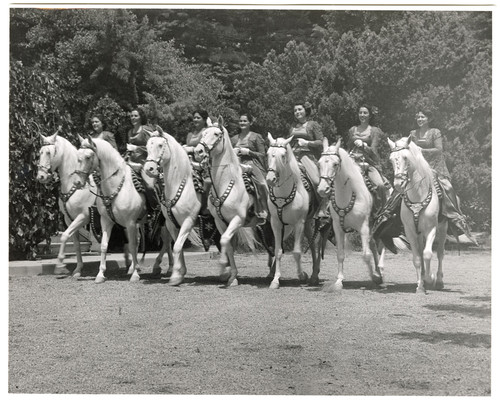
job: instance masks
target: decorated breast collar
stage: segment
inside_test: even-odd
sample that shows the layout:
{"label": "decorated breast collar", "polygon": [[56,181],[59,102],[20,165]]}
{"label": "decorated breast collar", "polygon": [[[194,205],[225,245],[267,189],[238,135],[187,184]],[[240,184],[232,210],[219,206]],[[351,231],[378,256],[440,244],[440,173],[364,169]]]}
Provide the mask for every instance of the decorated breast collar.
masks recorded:
{"label": "decorated breast collar", "polygon": [[228,224],[224,217],[223,216],[221,210],[223,204],[227,198],[231,191],[234,185],[235,181],[231,180],[228,185],[228,186],[225,191],[222,195],[221,197],[215,196],[214,197],[213,192],[217,193],[216,192],[214,187],[213,184],[209,195],[210,201],[215,208],[217,213],[219,217],[226,225]]}
{"label": "decorated breast collar", "polygon": [[428,206],[432,198],[432,184],[430,184],[428,194],[422,202],[411,202],[406,191],[403,194],[403,199],[405,204],[412,213],[414,222],[416,229],[417,233],[419,233],[418,226],[420,213]]}
{"label": "decorated breast collar", "polygon": [[283,221],[283,209],[294,200],[296,194],[297,186],[294,182],[292,189],[290,193],[287,197],[279,197],[275,196],[273,187],[269,187],[269,198],[274,205],[276,206],[279,219],[283,225],[288,224]]}

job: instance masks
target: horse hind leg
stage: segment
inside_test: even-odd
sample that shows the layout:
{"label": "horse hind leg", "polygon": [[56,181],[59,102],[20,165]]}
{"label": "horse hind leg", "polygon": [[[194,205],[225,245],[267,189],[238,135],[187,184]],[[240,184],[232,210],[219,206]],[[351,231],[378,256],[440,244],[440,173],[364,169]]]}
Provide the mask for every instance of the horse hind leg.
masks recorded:
{"label": "horse hind leg", "polygon": [[[381,254],[379,255],[378,249],[375,240],[370,239],[369,244],[369,248],[371,252],[371,256],[366,257],[371,260],[368,266],[371,276],[372,281],[377,285],[381,285],[383,282],[383,273],[382,275],[383,267],[383,258],[382,254],[386,251],[383,249]],[[373,261],[374,265],[372,270],[371,265]],[[382,262],[382,268],[380,265]]]}
{"label": "horse hind leg", "polygon": [[437,246],[436,250],[438,261],[438,267],[437,271],[436,276],[432,275],[433,281],[433,288],[436,290],[440,290],[444,289],[443,274],[443,262],[445,250],[445,245],[448,223],[446,219],[442,221],[444,222],[438,224],[438,228],[436,237],[437,239]]}
{"label": "horse hind leg", "polygon": [[170,234],[164,225],[161,229],[161,233],[162,245],[159,253],[153,265],[152,272],[152,277],[156,278],[160,278],[162,269],[161,266],[165,253],[167,253],[169,257],[169,269],[167,273],[171,272],[172,259],[170,259],[171,254],[172,256],[171,239]]}
{"label": "horse hind leg", "polygon": [[131,275],[130,282],[136,282],[140,280],[140,277],[138,273],[138,261],[137,257],[138,253],[138,234],[136,222],[131,224],[127,225],[127,232],[131,249],[132,255],[132,264],[128,270],[127,274]]}

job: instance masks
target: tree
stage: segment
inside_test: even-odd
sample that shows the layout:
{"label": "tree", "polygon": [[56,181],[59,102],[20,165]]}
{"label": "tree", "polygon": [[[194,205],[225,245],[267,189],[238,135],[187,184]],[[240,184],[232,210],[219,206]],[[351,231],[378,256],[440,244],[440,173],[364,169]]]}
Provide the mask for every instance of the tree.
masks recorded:
{"label": "tree", "polygon": [[9,131],[9,255],[11,259],[22,258],[34,259],[37,255],[36,245],[43,240],[49,241],[58,228],[57,184],[53,183],[45,186],[36,182],[38,152],[41,145],[40,135],[52,135],[59,124],[67,126],[68,119],[61,110],[64,101],[60,96],[57,77],[34,71],[23,66],[21,62],[12,62],[10,66],[10,98]]}

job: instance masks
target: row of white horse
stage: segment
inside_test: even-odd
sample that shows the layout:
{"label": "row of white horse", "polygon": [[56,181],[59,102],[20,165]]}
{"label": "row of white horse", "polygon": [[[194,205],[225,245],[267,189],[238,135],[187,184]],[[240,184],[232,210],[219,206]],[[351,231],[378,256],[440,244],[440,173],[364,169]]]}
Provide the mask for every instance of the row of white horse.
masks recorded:
{"label": "row of white horse", "polygon": [[[138,226],[147,216],[145,196],[135,188],[132,170],[120,154],[107,142],[100,139],[80,138],[81,146],[79,150],[57,133],[42,140],[37,178],[42,183],[49,180],[52,172],[58,171],[61,184],[59,205],[68,227],[62,235],[57,267],[64,272],[65,243],[73,236],[76,248],[77,265],[72,275],[79,278],[83,264],[79,247],[78,230],[90,222],[89,208],[96,205],[100,214],[102,231],[100,267],[96,282],[104,282],[109,235],[115,223],[126,228],[132,260],[128,269],[131,281],[139,280],[137,251],[138,239]],[[284,240],[294,233],[293,253],[299,280],[318,286],[321,256],[329,235],[323,232],[315,238],[315,221],[310,208],[314,190],[304,187],[299,166],[289,145],[291,138],[274,138],[269,134],[267,185],[269,189],[268,205],[274,240],[274,256],[270,263],[271,288],[279,288]],[[407,137],[395,142],[389,140],[395,176],[395,187],[410,203],[401,204],[401,219],[413,253],[413,262],[417,272],[417,292],[425,292],[426,287],[443,288],[442,263],[447,221],[438,222],[439,203],[432,172],[419,150]],[[361,238],[363,259],[374,283],[381,284],[385,249],[380,241],[374,240],[371,233],[373,198],[364,181],[361,170],[339,143],[330,146],[325,139],[323,152],[319,161],[320,173],[319,194],[330,199],[329,207],[337,248],[338,274],[335,282],[326,282],[323,288],[329,290],[342,288],[344,277],[343,264],[344,260],[345,232],[357,230]],[[172,272],[168,284],[180,285],[187,271],[183,253],[183,245],[196,224],[201,205],[201,195],[196,191],[193,181],[191,160],[176,139],[157,126],[147,144],[148,157],[143,168],[143,179],[151,185],[163,177],[164,201],[160,204],[166,225],[162,234],[163,245],[152,272],[159,275],[164,252],[168,252]],[[238,285],[238,273],[234,255],[235,235],[255,226],[257,219],[249,214],[255,196],[247,191],[239,161],[220,117],[218,123],[205,129],[200,143],[195,149],[195,159],[207,162],[212,185],[207,205],[220,233],[220,276],[227,286]],[[313,262],[313,270],[310,279],[300,263],[304,235],[309,243]],[[439,261],[437,275],[432,275],[430,267],[433,241],[437,235],[439,241],[437,253]],[[96,186],[91,173],[100,171],[100,185]],[[172,253],[168,234],[174,242]]]}

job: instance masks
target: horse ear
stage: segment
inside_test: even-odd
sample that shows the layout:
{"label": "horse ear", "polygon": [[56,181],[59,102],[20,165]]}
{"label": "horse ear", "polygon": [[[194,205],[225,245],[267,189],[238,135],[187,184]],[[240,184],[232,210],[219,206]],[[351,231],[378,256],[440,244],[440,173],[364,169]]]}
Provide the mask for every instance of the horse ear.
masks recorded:
{"label": "horse ear", "polygon": [[213,126],[213,123],[210,117],[207,117],[206,122],[207,127],[209,127]]}
{"label": "horse ear", "polygon": [[402,138],[402,139],[404,143],[405,147],[408,147],[412,140],[411,134],[410,136],[409,136],[406,138]]}
{"label": "horse ear", "polygon": [[274,143],[275,140],[274,139],[270,133],[269,131],[268,133],[268,140],[270,144]]}
{"label": "horse ear", "polygon": [[284,139],[283,143],[283,147],[284,145],[285,147],[291,142],[294,137],[293,135],[288,138]]}
{"label": "horse ear", "polygon": [[388,143],[391,150],[395,148],[396,144],[395,146],[395,142],[394,142],[389,138],[387,138]]}
{"label": "horse ear", "polygon": [[40,138],[41,136],[42,141],[44,144],[48,143],[48,137],[46,137],[41,134],[40,133]]}
{"label": "horse ear", "polygon": [[62,125],[59,125],[56,131],[53,136],[54,136],[54,138],[57,136],[62,129]]}
{"label": "horse ear", "polygon": [[155,128],[158,133],[162,136],[164,135],[164,132],[162,128],[158,125],[156,125]]}
{"label": "horse ear", "polygon": [[218,121],[219,128],[222,128],[224,125],[224,120],[222,116],[220,115],[219,114]]}
{"label": "horse ear", "polygon": [[79,140],[81,145],[83,143],[85,139],[79,134],[78,135],[77,133],[78,137]]}
{"label": "horse ear", "polygon": [[87,138],[90,148],[95,152],[97,151],[97,147],[95,143],[90,135],[88,135]]}
{"label": "horse ear", "polygon": [[336,153],[337,152],[338,152],[339,149],[341,145],[341,141],[342,141],[340,137],[334,147]]}
{"label": "horse ear", "polygon": [[328,138],[326,137],[324,137],[323,140],[323,152],[326,152],[329,146]]}

